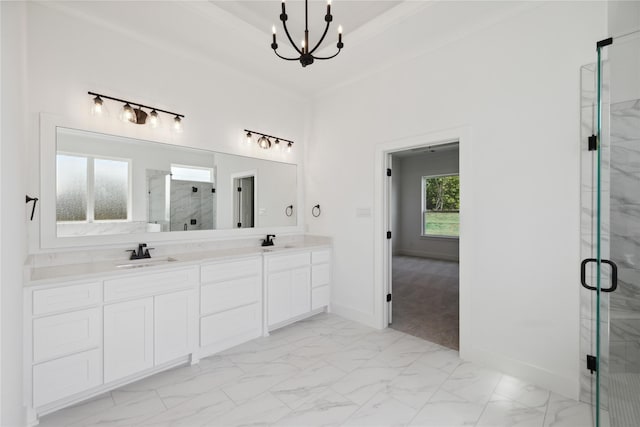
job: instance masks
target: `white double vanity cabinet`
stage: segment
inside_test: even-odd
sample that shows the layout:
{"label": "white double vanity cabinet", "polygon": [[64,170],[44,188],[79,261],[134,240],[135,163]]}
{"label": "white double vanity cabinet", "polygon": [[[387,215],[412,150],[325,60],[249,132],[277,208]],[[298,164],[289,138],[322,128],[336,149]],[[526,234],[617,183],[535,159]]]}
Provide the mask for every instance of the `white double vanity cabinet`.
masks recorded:
{"label": "white double vanity cabinet", "polygon": [[191,253],[154,263],[154,259],[122,266],[107,262],[33,268],[25,288],[25,401],[31,412],[31,423],[37,422],[37,417],[172,367],[189,362],[196,363],[203,358],[263,335],[269,335],[269,331],[328,309],[330,300],[331,264],[331,246],[302,244],[295,247],[247,248],[205,253]]}

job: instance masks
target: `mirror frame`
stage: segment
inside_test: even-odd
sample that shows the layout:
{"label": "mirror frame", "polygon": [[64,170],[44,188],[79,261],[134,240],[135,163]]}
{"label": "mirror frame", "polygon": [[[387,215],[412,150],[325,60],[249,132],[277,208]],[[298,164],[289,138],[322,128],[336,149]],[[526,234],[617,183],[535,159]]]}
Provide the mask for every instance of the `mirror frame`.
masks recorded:
{"label": "mirror frame", "polygon": [[[151,135],[148,129],[127,128],[128,124],[118,123],[123,126],[110,126],[106,123],[91,123],[46,113],[40,113],[40,164],[39,177],[40,189],[38,197],[40,205],[38,210],[39,233],[30,240],[33,253],[54,249],[83,247],[100,245],[113,246],[120,246],[136,244],[140,242],[153,243],[181,243],[208,240],[222,240],[257,237],[263,237],[267,234],[285,235],[290,234],[302,234],[304,230],[304,213],[300,206],[304,206],[302,175],[302,168],[300,164],[291,162],[278,162],[296,165],[296,184],[297,226],[292,226],[215,230],[176,231],[163,233],[151,232],[128,234],[98,235],[70,237],[58,237],[56,220],[56,180],[50,178],[56,176],[57,127],[62,127],[89,132],[100,133],[154,143],[160,143],[199,150],[213,151],[183,144],[176,144],[181,138],[158,134]],[[235,153],[219,153],[247,157]],[[267,161],[275,160],[261,159]]]}

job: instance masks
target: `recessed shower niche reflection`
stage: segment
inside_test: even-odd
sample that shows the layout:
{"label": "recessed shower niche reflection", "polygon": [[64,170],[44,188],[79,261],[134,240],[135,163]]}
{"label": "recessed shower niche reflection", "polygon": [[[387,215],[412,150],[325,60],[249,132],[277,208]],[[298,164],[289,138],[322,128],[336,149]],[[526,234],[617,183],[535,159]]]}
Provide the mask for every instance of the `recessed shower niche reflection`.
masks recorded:
{"label": "recessed shower niche reflection", "polygon": [[[58,237],[185,231],[263,227],[296,226],[295,216],[287,216],[286,207],[295,203],[297,189],[295,165],[128,138],[58,127],[56,131],[56,228]],[[250,186],[242,185],[245,190],[239,206],[238,177],[246,177],[249,172],[252,181]]]}

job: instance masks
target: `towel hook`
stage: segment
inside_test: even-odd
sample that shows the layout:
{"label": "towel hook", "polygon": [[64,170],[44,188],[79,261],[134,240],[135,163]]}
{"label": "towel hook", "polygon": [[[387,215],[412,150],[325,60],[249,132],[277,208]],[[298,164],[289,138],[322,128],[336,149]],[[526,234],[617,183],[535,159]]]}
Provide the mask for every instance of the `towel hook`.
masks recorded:
{"label": "towel hook", "polygon": [[293,214],[293,205],[290,205],[285,208],[285,214],[287,217],[291,217]]}
{"label": "towel hook", "polygon": [[34,202],[33,205],[31,214],[30,219],[32,222],[34,217],[36,205],[39,199],[37,198],[33,198],[28,195],[26,195],[26,202],[27,204],[31,202],[32,201]]}

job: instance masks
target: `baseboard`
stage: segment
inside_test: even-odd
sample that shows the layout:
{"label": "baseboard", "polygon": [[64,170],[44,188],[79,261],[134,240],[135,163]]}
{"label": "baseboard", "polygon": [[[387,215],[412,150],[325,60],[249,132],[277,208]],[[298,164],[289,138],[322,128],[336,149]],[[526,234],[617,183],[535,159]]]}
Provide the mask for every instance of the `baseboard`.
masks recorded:
{"label": "baseboard", "polygon": [[331,313],[332,313],[350,320],[363,324],[370,327],[378,329],[377,323],[376,323],[374,315],[371,313],[365,313],[359,310],[343,306],[332,301],[331,306]]}
{"label": "baseboard", "polygon": [[467,346],[464,358],[469,361],[518,378],[525,381],[564,396],[577,400],[578,398],[579,382],[578,378],[572,378],[564,376],[558,373],[495,353],[490,351]]}
{"label": "baseboard", "polygon": [[459,262],[459,255],[454,255],[456,256],[439,253],[434,253],[430,252],[413,250],[403,249],[398,249],[397,252],[394,252],[394,255],[399,255],[419,257],[425,258]]}

